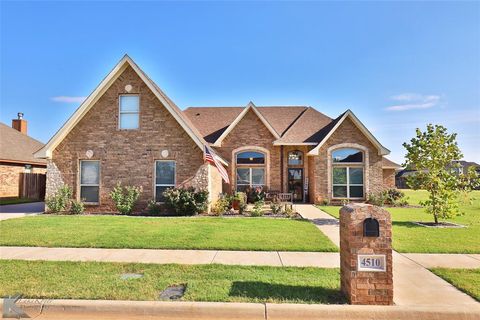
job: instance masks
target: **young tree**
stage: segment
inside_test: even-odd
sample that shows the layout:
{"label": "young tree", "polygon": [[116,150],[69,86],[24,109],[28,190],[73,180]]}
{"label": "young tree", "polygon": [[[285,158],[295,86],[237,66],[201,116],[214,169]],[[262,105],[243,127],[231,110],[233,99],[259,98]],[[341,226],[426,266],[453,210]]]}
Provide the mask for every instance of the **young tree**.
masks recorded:
{"label": "young tree", "polygon": [[470,190],[478,184],[478,175],[471,172],[466,175],[457,173],[452,167],[452,161],[461,159],[463,156],[456,142],[456,133],[449,134],[446,128],[440,125],[435,125],[429,124],[425,133],[416,128],[416,137],[412,138],[409,143],[402,143],[407,150],[405,166],[411,166],[416,168],[417,172],[415,175],[411,175],[407,180],[407,184],[414,189],[426,189],[429,193],[429,199],[420,203],[426,207],[428,213],[433,214],[435,223],[438,224],[438,218],[446,219],[458,214],[458,195],[460,191]]}

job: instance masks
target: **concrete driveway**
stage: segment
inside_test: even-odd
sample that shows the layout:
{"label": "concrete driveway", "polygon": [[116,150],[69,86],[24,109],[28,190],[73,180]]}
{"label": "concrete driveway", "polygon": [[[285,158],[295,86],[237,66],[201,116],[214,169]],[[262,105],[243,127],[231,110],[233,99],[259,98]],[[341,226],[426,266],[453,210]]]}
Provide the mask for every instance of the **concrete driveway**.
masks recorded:
{"label": "concrete driveway", "polygon": [[44,202],[34,202],[32,203],[16,204],[0,206],[0,221],[15,218],[23,217],[31,215],[35,215],[43,213],[45,209],[45,205]]}

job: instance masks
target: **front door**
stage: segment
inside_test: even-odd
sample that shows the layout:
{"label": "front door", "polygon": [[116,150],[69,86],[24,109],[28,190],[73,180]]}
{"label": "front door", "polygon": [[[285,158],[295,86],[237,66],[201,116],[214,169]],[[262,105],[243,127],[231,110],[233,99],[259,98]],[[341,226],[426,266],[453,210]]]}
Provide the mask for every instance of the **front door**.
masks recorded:
{"label": "front door", "polygon": [[293,194],[293,200],[299,202],[299,201],[303,201],[303,168],[288,168],[288,191]]}

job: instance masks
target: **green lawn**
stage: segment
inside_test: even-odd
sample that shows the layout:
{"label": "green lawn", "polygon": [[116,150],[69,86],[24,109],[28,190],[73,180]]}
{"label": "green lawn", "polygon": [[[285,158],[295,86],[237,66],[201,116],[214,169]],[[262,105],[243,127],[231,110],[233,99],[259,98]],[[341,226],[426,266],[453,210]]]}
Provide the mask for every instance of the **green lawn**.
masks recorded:
{"label": "green lawn", "polygon": [[4,198],[0,199],[0,206],[3,205],[17,204],[26,203],[37,202],[41,200],[35,199],[24,198],[20,198],[14,197],[16,198]]}
{"label": "green lawn", "polygon": [[114,216],[64,216],[45,215],[0,221],[0,245],[5,246],[83,247],[118,248],[192,249],[247,250],[270,251],[338,251],[337,247],[311,223],[305,220],[261,218],[196,217],[158,218]]}
{"label": "green lawn", "polygon": [[[136,300],[158,300],[160,292],[170,285],[177,284],[187,284],[187,289],[182,300],[187,301],[263,302],[317,303],[341,303],[345,302],[339,290],[340,282],[339,269],[245,266],[207,265],[172,265],[104,263],[94,262],[66,262],[2,260],[0,264],[0,297],[21,293],[26,298]],[[119,276],[124,273],[142,273],[144,278],[123,280]]]}
{"label": "green lawn", "polygon": [[430,270],[444,279],[462,291],[468,294],[480,302],[480,269],[453,269],[439,268],[435,268]]}
{"label": "green lawn", "polygon": [[[480,191],[473,191],[473,204],[463,203],[461,208],[466,214],[449,220],[449,221],[467,226],[467,228],[451,229],[453,228],[427,228],[413,224],[411,221],[433,221],[433,217],[427,214],[423,208],[386,208],[392,214],[393,226],[393,245],[394,249],[400,252],[435,253],[480,253]],[[409,204],[418,205],[418,201],[424,199],[427,195],[426,191],[403,190],[409,198]],[[330,214],[338,218],[339,207],[329,206],[322,206],[321,209]]]}

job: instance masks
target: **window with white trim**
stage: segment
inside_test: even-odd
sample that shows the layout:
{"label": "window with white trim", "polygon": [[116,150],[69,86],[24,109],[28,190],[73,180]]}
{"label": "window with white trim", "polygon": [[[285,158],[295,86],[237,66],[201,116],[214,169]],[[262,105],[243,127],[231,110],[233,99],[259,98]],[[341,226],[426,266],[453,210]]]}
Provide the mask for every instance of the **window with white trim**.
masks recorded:
{"label": "window with white trim", "polygon": [[171,160],[157,160],[155,163],[155,202],[163,202],[164,200],[163,193],[166,189],[175,187],[176,177],[176,165],[175,161]]}
{"label": "window with white trim", "polygon": [[99,189],[100,167],[100,161],[96,160],[80,160],[80,200],[83,202],[93,204],[99,204]]}
{"label": "window with white trim", "polygon": [[337,198],[360,199],[364,198],[364,176],[363,153],[361,150],[350,148],[343,148],[332,151],[332,192],[333,198]]}
{"label": "window with white trim", "polygon": [[119,100],[119,129],[133,130],[139,128],[139,95],[120,95]]}
{"label": "window with white trim", "polygon": [[265,154],[260,152],[252,151],[244,151],[246,152],[241,152],[236,155],[236,187],[237,191],[243,191],[249,187],[261,187],[265,186]]}

